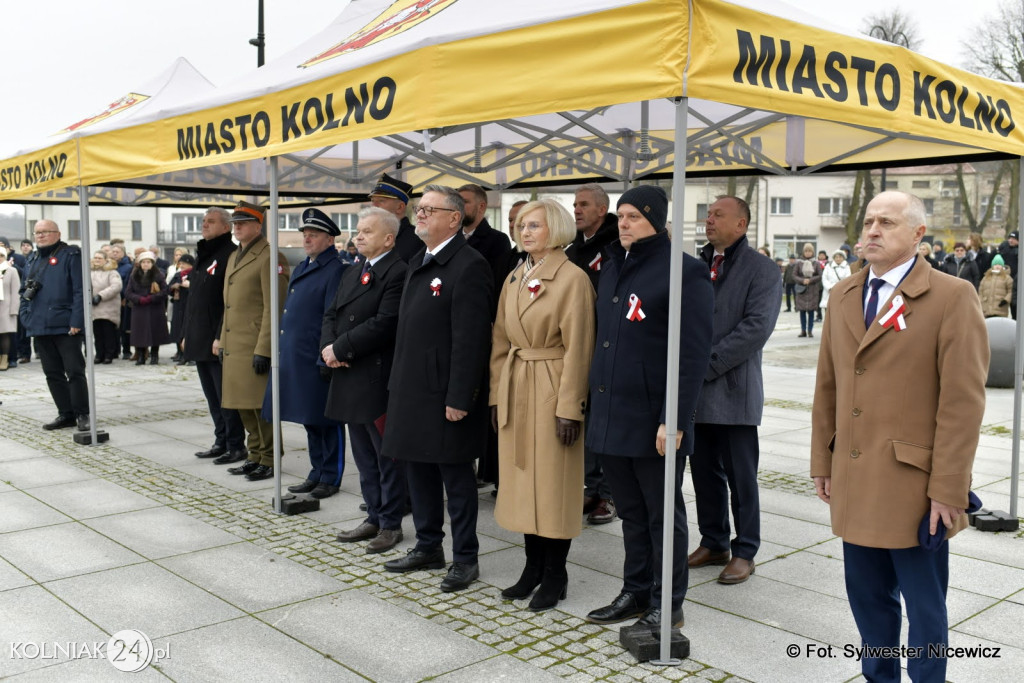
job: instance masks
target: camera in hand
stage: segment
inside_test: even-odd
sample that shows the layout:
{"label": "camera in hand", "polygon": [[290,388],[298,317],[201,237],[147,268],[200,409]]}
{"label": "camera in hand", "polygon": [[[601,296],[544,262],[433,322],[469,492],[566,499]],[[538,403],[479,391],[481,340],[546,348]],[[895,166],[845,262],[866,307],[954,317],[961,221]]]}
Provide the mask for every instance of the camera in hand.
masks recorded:
{"label": "camera in hand", "polygon": [[32,278],[26,280],[24,290],[22,294],[22,298],[27,301],[31,301],[38,293],[42,288],[42,282]]}

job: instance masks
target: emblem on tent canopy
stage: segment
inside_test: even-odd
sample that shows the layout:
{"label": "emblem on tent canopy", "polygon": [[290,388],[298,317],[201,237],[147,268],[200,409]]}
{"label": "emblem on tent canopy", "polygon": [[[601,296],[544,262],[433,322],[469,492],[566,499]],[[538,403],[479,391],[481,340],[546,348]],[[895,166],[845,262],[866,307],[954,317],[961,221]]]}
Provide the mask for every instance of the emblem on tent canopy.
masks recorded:
{"label": "emblem on tent canopy", "polygon": [[325,51],[300,64],[299,68],[307,68],[336,57],[368,46],[404,32],[418,25],[459,0],[396,0],[384,11],[358,31]]}
{"label": "emblem on tent canopy", "polygon": [[92,125],[108,118],[120,112],[128,109],[148,99],[150,96],[136,93],[129,93],[108,105],[104,111],[70,125],[54,134],[60,134],[73,132],[81,128]]}

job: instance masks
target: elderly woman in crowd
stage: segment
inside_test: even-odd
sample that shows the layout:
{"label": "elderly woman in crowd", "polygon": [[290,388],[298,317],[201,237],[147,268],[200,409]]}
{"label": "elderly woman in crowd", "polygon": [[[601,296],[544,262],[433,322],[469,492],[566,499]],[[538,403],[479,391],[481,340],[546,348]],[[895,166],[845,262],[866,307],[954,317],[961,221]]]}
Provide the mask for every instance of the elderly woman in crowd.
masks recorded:
{"label": "elderly woman in crowd", "polygon": [[822,274],[822,286],[823,292],[821,300],[821,310],[827,309],[830,291],[840,280],[850,276],[850,268],[846,261],[846,253],[841,249],[837,249],[833,254],[832,261],[827,264],[823,269]]}
{"label": "elderly woman in crowd", "polygon": [[993,317],[1010,317],[1010,304],[1012,300],[1014,282],[1005,266],[1004,260],[1001,255],[996,254],[991,260],[991,265],[980,282],[979,292],[983,313],[986,318]]}
{"label": "elderly woman in crowd", "polygon": [[137,357],[136,366],[145,364],[147,356],[147,347],[151,366],[159,363],[159,346],[170,341],[165,310],[168,291],[164,275],[155,264],[156,258],[153,252],[145,251],[139,254],[135,267],[129,277],[126,292],[126,298],[132,306],[131,323],[131,344],[136,347]]}
{"label": "elderly woman in crowd", "polygon": [[797,265],[794,272],[795,287],[796,295],[795,306],[800,315],[801,327],[800,337],[813,337],[813,326],[818,308],[821,291],[822,268],[815,256],[813,244],[805,243],[802,250],[803,258]]}
{"label": "elderly woman in crowd", "polygon": [[567,582],[566,560],[572,538],[581,533],[584,457],[581,432],[595,332],[594,291],[587,275],[566,258],[563,249],[577,234],[573,217],[553,199],[528,202],[518,213],[513,232],[518,246],[526,255],[525,261],[504,279],[493,334],[490,395],[492,426],[499,435],[499,487],[495,512],[496,521],[504,528],[525,534],[526,565],[518,582],[501,592],[504,598],[526,598],[540,585],[528,606],[532,612],[550,609],[566,596]]}
{"label": "elderly woman in crowd", "polygon": [[11,355],[17,353],[14,343],[16,333],[20,300],[19,296],[20,282],[20,276],[5,248],[0,245],[0,372],[8,369]]}
{"label": "elderly woman in crowd", "polygon": [[91,291],[92,319],[95,348],[95,364],[110,364],[118,356],[119,346],[117,328],[121,318],[121,297],[122,281],[117,269],[117,265],[102,251],[96,251],[91,260]]}
{"label": "elderly woman in crowd", "polygon": [[[176,364],[186,364],[182,346],[185,315],[190,287],[190,282],[189,278],[195,265],[195,258],[186,252],[180,255],[175,250],[177,271],[168,280],[169,295],[173,305],[171,316],[171,341],[176,345],[176,353],[171,360]],[[194,365],[194,360],[187,363]]]}

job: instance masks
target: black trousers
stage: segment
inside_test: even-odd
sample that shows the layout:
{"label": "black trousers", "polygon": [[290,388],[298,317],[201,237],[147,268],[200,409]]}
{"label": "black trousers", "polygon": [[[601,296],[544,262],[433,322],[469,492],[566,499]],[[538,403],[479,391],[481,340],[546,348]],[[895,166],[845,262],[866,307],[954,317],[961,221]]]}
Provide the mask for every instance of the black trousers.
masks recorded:
{"label": "black trousers", "polygon": [[117,329],[116,324],[112,321],[104,319],[93,319],[93,325],[95,348],[95,362],[101,362],[106,359],[116,359],[119,354],[119,346],[117,336]]}
{"label": "black trousers", "polygon": [[[665,462],[662,458],[644,457],[636,458],[601,454],[606,480],[610,486],[622,525],[625,554],[623,573],[623,591],[649,597],[652,604],[657,604],[661,598],[661,581],[663,549]],[[687,590],[688,578],[688,535],[685,506],[682,495],[682,479],[685,463],[684,456],[677,456],[674,488],[675,500],[673,544],[672,597],[672,609],[681,607]]]}
{"label": "black trousers", "polygon": [[479,501],[476,485],[476,476],[471,462],[448,464],[413,462],[406,462],[406,473],[416,529],[417,549],[429,551],[440,547],[443,539],[444,497],[447,492],[448,502],[447,507],[451,523],[454,562],[476,564],[479,547],[476,528]]}
{"label": "black trousers", "polygon": [[237,410],[221,407],[222,367],[219,361],[196,361],[197,372],[214,424],[215,444],[231,451],[244,450],[246,438],[243,425]]}
{"label": "black trousers", "polygon": [[401,528],[406,496],[406,483],[404,463],[381,457],[381,435],[374,423],[366,424],[348,424],[352,450],[352,457],[358,469],[361,491],[367,507],[367,521],[381,529],[396,530]]}
{"label": "black trousers", "polygon": [[[700,423],[695,426],[695,449],[690,461],[701,540],[699,544],[716,553],[731,549],[733,555],[744,559],[753,560],[760,546],[760,519],[757,474],[759,455],[757,427],[750,425],[721,425]],[[732,512],[736,535],[730,544],[729,508]]]}
{"label": "black trousers", "polygon": [[39,356],[50,393],[61,417],[72,417],[89,414],[88,387],[85,372],[86,364],[83,352],[82,335],[64,335],[43,335],[34,337],[36,351]]}

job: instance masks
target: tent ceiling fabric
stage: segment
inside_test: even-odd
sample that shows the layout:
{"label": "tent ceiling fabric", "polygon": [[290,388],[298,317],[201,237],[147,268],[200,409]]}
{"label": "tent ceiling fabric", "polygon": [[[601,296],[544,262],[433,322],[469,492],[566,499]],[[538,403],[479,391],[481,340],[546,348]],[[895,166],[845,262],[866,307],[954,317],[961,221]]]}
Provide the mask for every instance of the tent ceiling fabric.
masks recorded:
{"label": "tent ceiling fabric", "polygon": [[[0,201],[79,184],[109,184],[138,191],[202,193],[206,195],[269,194],[265,157],[279,156],[279,193],[297,202],[360,199],[383,170],[397,171],[417,188],[431,182],[475,182],[499,190],[521,185],[571,183],[592,179],[626,182],[674,171],[674,98],[689,98],[688,175],[795,173],[891,165],[908,160],[931,163],[1024,154],[1024,135],[1014,122],[1020,89],[946,66],[898,47],[849,33],[773,0],[520,0],[508,17],[487,0],[355,0],[329,27],[279,59],[232,84],[190,102],[142,110],[130,119],[73,138],[79,149],[61,150],[82,172],[14,184],[0,175]],[[0,171],[33,166],[32,154],[0,163]]]}

